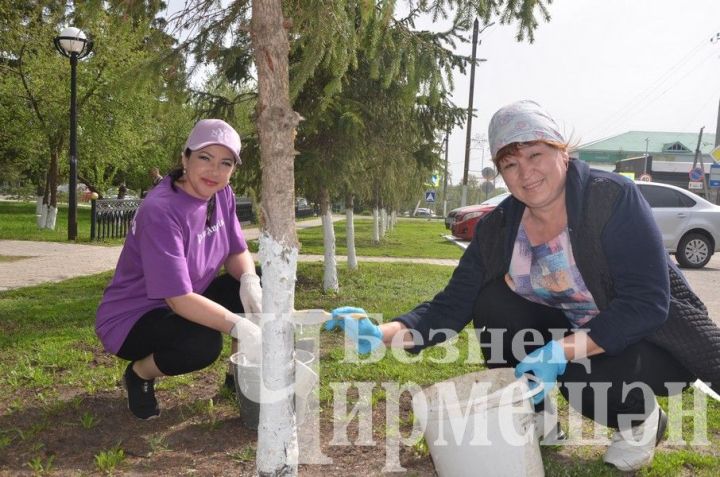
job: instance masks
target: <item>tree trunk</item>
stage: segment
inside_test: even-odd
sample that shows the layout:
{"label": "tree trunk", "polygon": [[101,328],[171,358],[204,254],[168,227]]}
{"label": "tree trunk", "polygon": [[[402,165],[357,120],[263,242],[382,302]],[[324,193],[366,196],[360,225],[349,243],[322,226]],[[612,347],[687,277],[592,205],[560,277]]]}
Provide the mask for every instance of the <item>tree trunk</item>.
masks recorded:
{"label": "tree trunk", "polygon": [[376,205],[372,212],[373,229],[372,236],[372,243],[375,245],[379,245],[380,241],[379,226],[379,211]]}
{"label": "tree trunk", "polygon": [[387,217],[387,215],[385,212],[385,208],[381,206],[380,211],[380,215],[378,218],[379,228],[379,232],[380,238],[386,237],[385,236],[385,231],[386,233],[385,224],[385,217]]}
{"label": "tree trunk", "polygon": [[293,393],[274,395],[273,391],[292,389],[294,381],[294,332],[290,317],[293,310],[298,250],[294,220],[294,132],[300,116],[292,110],[289,99],[289,83],[288,62],[289,46],[280,0],[255,0],[252,4],[251,39],[258,80],[257,119],[262,172],[262,201],[263,230],[260,237],[260,257],[263,274],[263,380],[266,385],[261,387],[261,405],[256,464],[257,473],[261,476],[296,476],[298,469],[298,445]]}
{"label": "tree trunk", "polygon": [[354,198],[352,193],[347,193],[345,202],[346,212],[346,236],[347,258],[348,268],[351,270],[357,270],[358,266],[355,247],[354,226]]}
{"label": "tree trunk", "polygon": [[323,227],[324,263],[323,290],[326,292],[330,291],[335,292],[339,291],[335,251],[335,236],[333,227],[329,192],[326,187],[321,187],[320,192],[320,209]]}
{"label": "tree trunk", "polygon": [[59,171],[59,151],[51,146],[50,163],[47,176],[45,193],[43,199],[43,208],[40,219],[40,227],[54,230],[56,222],[57,210],[57,186]]}

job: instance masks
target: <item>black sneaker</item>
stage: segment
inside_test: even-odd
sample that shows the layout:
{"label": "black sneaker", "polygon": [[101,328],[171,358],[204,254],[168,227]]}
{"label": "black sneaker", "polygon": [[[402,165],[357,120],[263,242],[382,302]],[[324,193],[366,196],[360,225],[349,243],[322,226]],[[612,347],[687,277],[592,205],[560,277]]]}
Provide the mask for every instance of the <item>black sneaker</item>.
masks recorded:
{"label": "black sneaker", "polygon": [[127,367],[124,374],[124,384],[128,394],[128,407],[135,416],[140,419],[147,420],[160,416],[160,410],[154,394],[154,379],[148,380],[144,380],[137,375],[132,368],[133,361]]}

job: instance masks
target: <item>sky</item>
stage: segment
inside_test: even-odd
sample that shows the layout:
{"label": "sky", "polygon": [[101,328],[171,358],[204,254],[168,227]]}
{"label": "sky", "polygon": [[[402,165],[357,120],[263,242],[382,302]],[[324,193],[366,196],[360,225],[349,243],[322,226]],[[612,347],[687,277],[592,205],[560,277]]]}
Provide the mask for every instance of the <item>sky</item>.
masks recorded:
{"label": "sky", "polygon": [[[566,136],[581,144],[634,130],[678,132],[698,132],[703,125],[706,133],[715,134],[720,96],[720,39],[710,42],[720,31],[720,0],[554,0],[548,9],[552,17],[549,23],[541,23],[535,32],[535,43],[515,41],[516,25],[497,25],[487,28],[481,35],[476,57],[488,59],[476,66],[472,136],[479,139],[486,138],[489,120],[497,109],[516,100],[529,99],[537,101],[557,120]],[[457,184],[462,180],[467,128],[463,126],[452,130],[449,142],[449,170],[452,183]],[[470,174],[480,175],[481,167],[489,165],[489,152],[479,142],[472,145],[469,167]],[[454,102],[457,106],[468,107],[469,69],[467,76],[455,74]],[[458,53],[471,55],[471,44],[465,44],[457,48]]]}
{"label": "sky", "polygon": [[[472,138],[486,138],[489,120],[497,109],[516,100],[531,99],[539,103],[557,120],[566,136],[579,145],[632,130],[697,133],[703,125],[707,133],[715,134],[720,97],[720,38],[711,42],[720,32],[720,0],[553,0],[548,8],[552,19],[547,23],[541,23],[536,30],[534,43],[515,41],[516,24],[490,26],[481,34],[477,57],[487,59],[476,66]],[[449,167],[451,182],[457,185],[463,178],[466,132],[464,126],[452,130],[449,142]],[[468,171],[479,176],[483,167],[490,165],[489,152],[482,142],[473,142]],[[455,74],[453,99],[457,106],[467,108],[469,92],[469,68],[467,75]],[[457,53],[471,56],[471,43],[457,45]],[[442,23],[416,23],[418,29],[442,28]],[[184,0],[170,0],[170,13],[182,7]]]}

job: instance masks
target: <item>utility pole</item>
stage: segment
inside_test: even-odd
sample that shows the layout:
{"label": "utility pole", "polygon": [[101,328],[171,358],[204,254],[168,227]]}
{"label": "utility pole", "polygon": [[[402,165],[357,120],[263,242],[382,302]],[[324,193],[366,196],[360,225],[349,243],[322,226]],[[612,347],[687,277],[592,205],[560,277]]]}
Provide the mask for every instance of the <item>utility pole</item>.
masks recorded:
{"label": "utility pole", "polygon": [[446,130],[445,143],[445,162],[444,166],[443,187],[443,217],[447,217],[447,200],[448,164],[449,137],[450,127],[448,126]]}
{"label": "utility pole", "polygon": [[[488,61],[484,58],[476,61],[476,57],[479,31],[478,33],[479,22],[477,17],[473,24],[473,31],[471,65],[468,111],[465,151],[464,170],[462,185],[462,191],[461,206],[467,205],[467,188],[469,168],[470,150],[472,127],[473,105],[475,74],[475,66],[477,61],[481,62]],[[490,23],[481,30],[482,31],[495,23]]]}
{"label": "utility pole", "polygon": [[708,186],[705,174],[704,166],[700,146],[701,148],[702,138],[704,129],[704,125],[700,130],[697,143],[693,165],[693,170],[697,165],[699,160],[699,165],[702,172],[702,179],[704,192],[706,200],[710,200]]}
{"label": "utility pole", "polygon": [[[718,113],[715,137],[715,146],[720,146],[720,102],[719,100]],[[717,32],[712,38],[711,36],[710,42],[713,43],[720,43],[720,32]]]}

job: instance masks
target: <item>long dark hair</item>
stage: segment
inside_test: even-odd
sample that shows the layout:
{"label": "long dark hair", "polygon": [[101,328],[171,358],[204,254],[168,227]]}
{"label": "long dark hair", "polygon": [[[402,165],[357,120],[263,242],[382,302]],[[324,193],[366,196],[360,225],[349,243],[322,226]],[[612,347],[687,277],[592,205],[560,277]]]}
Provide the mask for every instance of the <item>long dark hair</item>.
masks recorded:
{"label": "long dark hair", "polygon": [[[182,164],[177,167],[171,170],[168,174],[171,180],[171,187],[173,191],[177,192],[177,187],[175,183],[184,175],[184,169]],[[213,196],[208,200],[207,204],[206,223],[206,227],[211,226],[211,220],[214,215],[216,204],[216,198],[214,193]],[[189,159],[192,152],[191,148],[186,148],[184,152],[185,157]]]}

